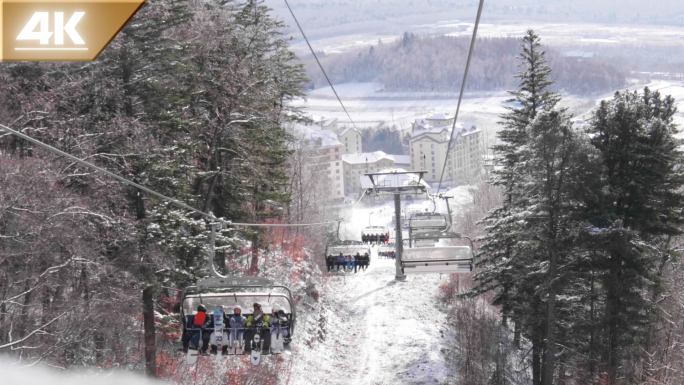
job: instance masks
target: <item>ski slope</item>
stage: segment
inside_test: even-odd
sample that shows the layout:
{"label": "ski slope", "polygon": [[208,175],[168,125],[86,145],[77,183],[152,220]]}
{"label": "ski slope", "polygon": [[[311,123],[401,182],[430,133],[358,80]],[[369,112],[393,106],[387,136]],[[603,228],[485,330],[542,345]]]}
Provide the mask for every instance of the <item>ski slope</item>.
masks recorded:
{"label": "ski slope", "polygon": [[450,343],[445,326],[446,314],[435,298],[439,284],[447,277],[438,275],[409,276],[405,282],[395,282],[394,260],[378,258],[375,248],[372,253],[371,265],[367,271],[342,275],[331,275],[321,296],[324,309],[321,319],[322,332],[318,341],[314,343],[304,352],[297,352],[289,384],[314,385],[328,384],[332,385],[437,384],[445,384],[449,375],[441,349]]}

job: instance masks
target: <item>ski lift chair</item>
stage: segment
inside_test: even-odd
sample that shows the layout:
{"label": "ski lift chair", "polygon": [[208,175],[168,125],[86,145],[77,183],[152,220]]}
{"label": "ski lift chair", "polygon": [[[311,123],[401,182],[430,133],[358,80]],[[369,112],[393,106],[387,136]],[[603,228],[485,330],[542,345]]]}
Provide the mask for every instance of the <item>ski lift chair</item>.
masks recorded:
{"label": "ski lift chair", "polygon": [[[197,285],[186,288],[182,295],[181,310],[181,320],[183,320],[183,333],[201,332],[212,332],[187,327],[187,318],[200,303],[205,305],[208,315],[212,314],[213,310],[219,306],[231,310],[237,306],[246,311],[242,315],[251,314],[252,304],[259,303],[264,308],[276,308],[283,311],[289,321],[287,333],[288,336],[283,345],[288,345],[294,333],[296,318],[296,310],[291,292],[286,286],[276,285],[268,279],[256,277],[248,277],[246,278],[209,278],[201,280]],[[194,346],[195,355],[201,346]],[[234,349],[233,354],[237,354]]]}
{"label": "ski lift chair", "polygon": [[362,231],[362,240],[366,239],[366,242],[371,243],[375,243],[379,242],[381,235],[385,235],[389,239],[389,232],[387,228],[383,226],[367,226]]}
{"label": "ski lift chair", "polygon": [[473,252],[470,246],[442,246],[440,247],[432,247],[410,248],[404,249],[401,263],[404,274],[421,273],[468,273],[472,271],[473,263]]}
{"label": "ski lift chair", "polygon": [[438,231],[446,231],[449,225],[447,218],[444,214],[434,213],[415,213],[410,217],[409,222],[409,229],[413,231],[429,230]]}
{"label": "ski lift chair", "polygon": [[[331,255],[335,257],[339,255],[340,253],[345,256],[352,256],[352,257],[358,253],[360,255],[368,254],[370,257],[370,247],[366,244],[355,242],[351,243],[345,242],[332,245],[329,245],[326,249],[325,256]],[[348,271],[346,268],[342,271]]]}

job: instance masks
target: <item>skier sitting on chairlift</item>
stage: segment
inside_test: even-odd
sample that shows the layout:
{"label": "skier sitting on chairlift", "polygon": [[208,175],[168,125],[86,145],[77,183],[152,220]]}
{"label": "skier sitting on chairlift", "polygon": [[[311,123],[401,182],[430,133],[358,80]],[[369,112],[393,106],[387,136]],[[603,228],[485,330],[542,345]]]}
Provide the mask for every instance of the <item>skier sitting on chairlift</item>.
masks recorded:
{"label": "skier sitting on chairlift", "polygon": [[209,319],[205,327],[207,338],[209,341],[209,346],[212,354],[218,354],[218,348],[221,347],[223,354],[227,354],[228,342],[228,318],[224,311],[223,306],[219,305],[213,309],[212,314],[208,317]]}
{"label": "skier sitting on chairlift", "polygon": [[327,256],[326,257],[326,263],[327,271],[329,272],[333,269],[335,262],[335,258],[333,255],[329,255]]}
{"label": "skier sitting on chairlift", "polygon": [[271,350],[276,353],[280,352],[284,349],[284,345],[289,342],[289,320],[285,312],[281,309],[279,310],[274,307],[271,314],[270,321],[271,329],[270,327],[271,337],[270,335]]}
{"label": "skier sitting on chairlift", "polygon": [[341,267],[342,269],[343,267],[345,262],[345,258],[342,252],[341,251],[339,255],[335,257],[335,262],[336,270],[339,271]]}
{"label": "skier sitting on chairlift", "polygon": [[235,348],[243,346],[244,329],[246,318],[241,314],[241,310],[240,306],[235,306],[233,310],[233,314],[229,317],[228,321],[229,329],[229,339]]}
{"label": "skier sitting on chairlift", "polygon": [[183,351],[187,352],[191,343],[199,349],[200,338],[202,341],[202,353],[206,353],[209,343],[209,333],[206,329],[208,318],[206,312],[206,308],[203,304],[199,304],[197,308],[196,314],[187,316],[186,319],[186,326],[184,329],[182,339]]}
{"label": "skier sitting on chairlift", "polygon": [[347,255],[345,261],[345,268],[347,271],[351,271],[353,268],[354,263],[354,259],[352,255]]}
{"label": "skier sitting on chairlift", "polygon": [[268,352],[270,345],[270,334],[269,330],[270,324],[270,316],[262,311],[261,305],[258,303],[254,303],[253,306],[254,307],[253,314],[247,316],[245,323],[246,330],[245,333],[245,350],[250,351],[254,348],[259,348],[259,346],[252,346],[253,338],[255,334],[259,334],[263,343],[261,347],[262,352]]}

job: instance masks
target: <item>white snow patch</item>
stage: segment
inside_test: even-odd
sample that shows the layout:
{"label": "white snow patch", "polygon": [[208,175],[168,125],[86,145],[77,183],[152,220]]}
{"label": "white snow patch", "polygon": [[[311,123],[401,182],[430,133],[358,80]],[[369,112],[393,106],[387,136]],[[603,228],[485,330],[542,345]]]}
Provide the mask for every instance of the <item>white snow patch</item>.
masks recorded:
{"label": "white snow patch", "polygon": [[323,296],[324,307],[327,307],[324,340],[314,342],[306,354],[300,354],[292,367],[291,383],[306,385],[329,384],[333,385],[418,384],[441,384],[447,380],[449,373],[442,350],[452,343],[447,336],[446,314],[438,304],[436,297],[438,286],[447,277],[438,275],[409,276],[406,282],[394,281],[395,268],[393,260],[378,258],[374,249],[370,268],[365,272],[343,276],[331,276]]}
{"label": "white snow patch", "polygon": [[109,371],[94,371],[94,370],[78,372],[70,371],[69,372],[38,366],[31,367],[8,360],[0,360],[0,373],[2,373],[2,379],[0,382],[5,385],[43,385],[47,384],[54,385],[117,385],[121,384],[132,385],[160,385],[164,382],[154,381],[146,378],[141,375],[121,372]]}

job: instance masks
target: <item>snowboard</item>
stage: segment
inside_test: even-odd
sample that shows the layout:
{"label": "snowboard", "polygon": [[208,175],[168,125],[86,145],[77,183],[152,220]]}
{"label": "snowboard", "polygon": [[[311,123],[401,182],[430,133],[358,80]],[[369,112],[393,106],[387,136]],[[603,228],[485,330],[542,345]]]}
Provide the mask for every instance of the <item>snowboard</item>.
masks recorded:
{"label": "snowboard", "polygon": [[276,354],[281,353],[285,350],[285,340],[287,336],[287,326],[276,325],[272,327],[271,338],[271,352]]}
{"label": "snowboard", "polygon": [[212,314],[214,330],[210,338],[210,344],[212,347],[212,353],[215,345],[217,354],[223,355],[223,347],[228,344],[228,340],[227,336],[225,332],[224,317],[224,313],[222,308],[217,307]]}
{"label": "snowboard", "polygon": [[257,331],[254,336],[251,344],[250,362],[255,366],[260,364],[261,358],[261,349],[262,345],[261,341],[261,337]]}

